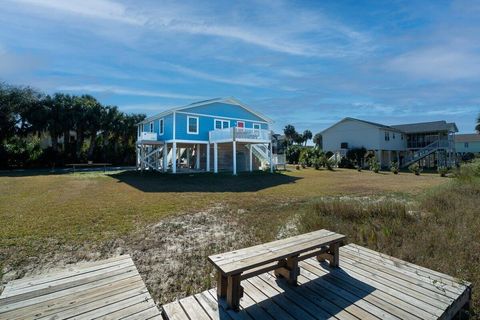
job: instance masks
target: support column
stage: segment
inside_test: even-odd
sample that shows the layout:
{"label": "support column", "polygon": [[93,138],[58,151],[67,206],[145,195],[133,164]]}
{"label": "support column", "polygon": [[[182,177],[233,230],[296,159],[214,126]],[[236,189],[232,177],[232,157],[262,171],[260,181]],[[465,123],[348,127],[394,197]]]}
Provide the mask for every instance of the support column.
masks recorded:
{"label": "support column", "polygon": [[140,164],[140,159],[139,148],[138,144],[135,145],[136,153],[136,168],[138,171]]}
{"label": "support column", "polygon": [[249,171],[252,172],[253,170],[253,146],[251,143],[249,146]]}
{"label": "support column", "polygon": [[377,153],[378,157],[377,161],[378,160],[380,167],[382,167],[382,150],[378,150]]}
{"label": "support column", "polygon": [[218,144],[216,143],[214,143],[214,173],[218,173]]}
{"label": "support column", "polygon": [[201,145],[199,144],[196,145],[196,150],[195,154],[196,158],[196,166],[195,166],[198,171],[200,168],[200,160],[201,152],[200,154]]}
{"label": "support column", "polygon": [[273,155],[273,145],[271,141],[269,145],[270,153],[270,172],[272,173],[274,172]]}
{"label": "support column", "polygon": [[168,145],[169,144],[165,143],[163,149],[163,166],[162,171],[165,172],[167,171],[168,163]]}
{"label": "support column", "polygon": [[237,175],[237,171],[236,150],[236,142],[234,139],[233,144],[233,153],[232,151],[233,159],[233,175]]}
{"label": "support column", "polygon": [[177,170],[177,146],[176,142],[173,142],[172,147],[172,173],[174,173],[175,174]]}
{"label": "support column", "polygon": [[210,143],[207,143],[206,152],[206,172],[210,172]]}
{"label": "support column", "polygon": [[186,148],[187,164],[187,168],[190,169],[190,164],[191,152],[191,148],[189,147]]}
{"label": "support column", "polygon": [[397,162],[398,166],[400,166],[400,151],[397,150],[396,152]]}

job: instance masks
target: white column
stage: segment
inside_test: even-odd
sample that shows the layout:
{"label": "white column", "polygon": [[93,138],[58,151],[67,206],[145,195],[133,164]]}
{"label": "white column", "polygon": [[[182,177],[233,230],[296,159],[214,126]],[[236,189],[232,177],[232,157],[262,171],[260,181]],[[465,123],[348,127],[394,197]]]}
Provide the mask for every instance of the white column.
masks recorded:
{"label": "white column", "polygon": [[396,153],[397,161],[397,163],[400,167],[400,151],[397,150]]}
{"label": "white column", "polygon": [[233,153],[232,151],[233,159],[233,175],[237,175],[237,171],[236,156],[236,142],[234,139],[233,144]]}
{"label": "white column", "polygon": [[381,168],[382,165],[382,150],[378,150],[378,161]]}
{"label": "white column", "polygon": [[218,144],[216,143],[214,143],[214,173],[218,173]]}
{"label": "white column", "polygon": [[172,147],[172,173],[176,173],[177,169],[177,146],[176,142],[173,142]]}
{"label": "white column", "polygon": [[168,163],[168,145],[169,144],[165,143],[163,149],[163,170],[161,171],[165,172],[167,171]]}
{"label": "white column", "polygon": [[195,151],[196,159],[196,168],[197,170],[200,169],[200,159],[201,155],[200,150],[201,146],[202,145],[198,144],[196,146],[196,153]]}
{"label": "white column", "polygon": [[191,152],[191,148],[187,146],[186,150],[187,162],[187,168],[190,169],[190,162]]}
{"label": "white column", "polygon": [[269,147],[270,145],[270,171],[272,174],[274,170],[273,157],[273,145],[270,141]]}
{"label": "white column", "polygon": [[140,156],[139,151],[139,147],[136,143],[135,147],[136,151],[136,169],[139,169],[140,163]]}
{"label": "white column", "polygon": [[249,171],[252,172],[253,170],[253,150],[252,152],[253,147],[251,143],[249,146]]}
{"label": "white column", "polygon": [[209,172],[210,172],[210,143],[207,143],[206,150],[206,171]]}

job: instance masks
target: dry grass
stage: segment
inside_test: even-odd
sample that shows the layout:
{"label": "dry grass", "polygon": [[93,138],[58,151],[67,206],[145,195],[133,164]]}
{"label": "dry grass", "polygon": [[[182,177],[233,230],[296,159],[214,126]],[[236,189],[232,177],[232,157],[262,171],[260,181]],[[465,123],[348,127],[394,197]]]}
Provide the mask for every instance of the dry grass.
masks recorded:
{"label": "dry grass", "polygon": [[[207,254],[229,250],[286,236],[299,232],[299,213],[314,210],[338,210],[343,196],[361,201],[368,199],[397,199],[404,202],[434,186],[444,185],[448,180],[433,174],[422,175],[361,172],[341,169],[334,171],[306,169],[298,171],[294,170],[273,175],[263,173],[247,174],[236,177],[226,174],[177,175],[141,174],[134,172],[118,172],[110,174],[91,173],[55,175],[0,174],[0,270],[3,281],[46,270],[53,266],[106,257],[123,252],[130,253],[157,302],[165,303],[177,296],[182,296],[212,287],[212,271],[206,260]],[[372,246],[374,239],[367,241],[370,236],[369,230],[362,226],[364,217],[352,224],[349,230],[344,229],[357,212],[353,210],[336,222],[333,216],[323,226],[349,234],[363,234],[361,244]],[[390,229],[397,239],[403,231],[396,224],[408,218],[403,216],[393,219],[381,205],[372,219],[375,226],[384,223],[384,233],[388,234]],[[394,237],[381,236],[376,242],[381,243]],[[321,199],[337,199],[331,204],[322,204]],[[392,204],[395,213],[401,204]],[[387,246],[379,248],[389,251]]]}

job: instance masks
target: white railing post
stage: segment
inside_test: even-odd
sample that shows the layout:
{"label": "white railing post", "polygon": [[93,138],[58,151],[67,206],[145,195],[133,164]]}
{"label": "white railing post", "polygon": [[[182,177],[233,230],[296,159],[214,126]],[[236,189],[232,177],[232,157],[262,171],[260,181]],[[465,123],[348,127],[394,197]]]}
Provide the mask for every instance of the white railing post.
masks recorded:
{"label": "white railing post", "polygon": [[206,171],[209,172],[210,172],[210,143],[207,143],[206,148]]}
{"label": "white railing post", "polygon": [[166,172],[168,164],[168,145],[169,144],[165,143],[163,149],[163,172]]}
{"label": "white railing post", "polygon": [[176,142],[173,142],[172,147],[172,173],[176,173],[177,165],[177,146]]}
{"label": "white railing post", "polygon": [[253,170],[253,146],[251,143],[249,146],[249,171],[252,172]]}
{"label": "white railing post", "polygon": [[218,173],[218,144],[216,143],[214,143],[214,173]]}
{"label": "white railing post", "polygon": [[274,167],[273,160],[272,162],[273,158],[273,145],[271,141],[270,144],[270,172],[273,173]]}

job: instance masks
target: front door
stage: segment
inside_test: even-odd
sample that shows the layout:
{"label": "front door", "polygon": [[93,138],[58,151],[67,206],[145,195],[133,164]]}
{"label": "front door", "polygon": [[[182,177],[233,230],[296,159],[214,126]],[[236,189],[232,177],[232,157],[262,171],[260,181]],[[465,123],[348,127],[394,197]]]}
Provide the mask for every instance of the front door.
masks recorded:
{"label": "front door", "polygon": [[245,127],[245,123],[242,121],[237,121],[237,127],[240,128],[244,128]]}

